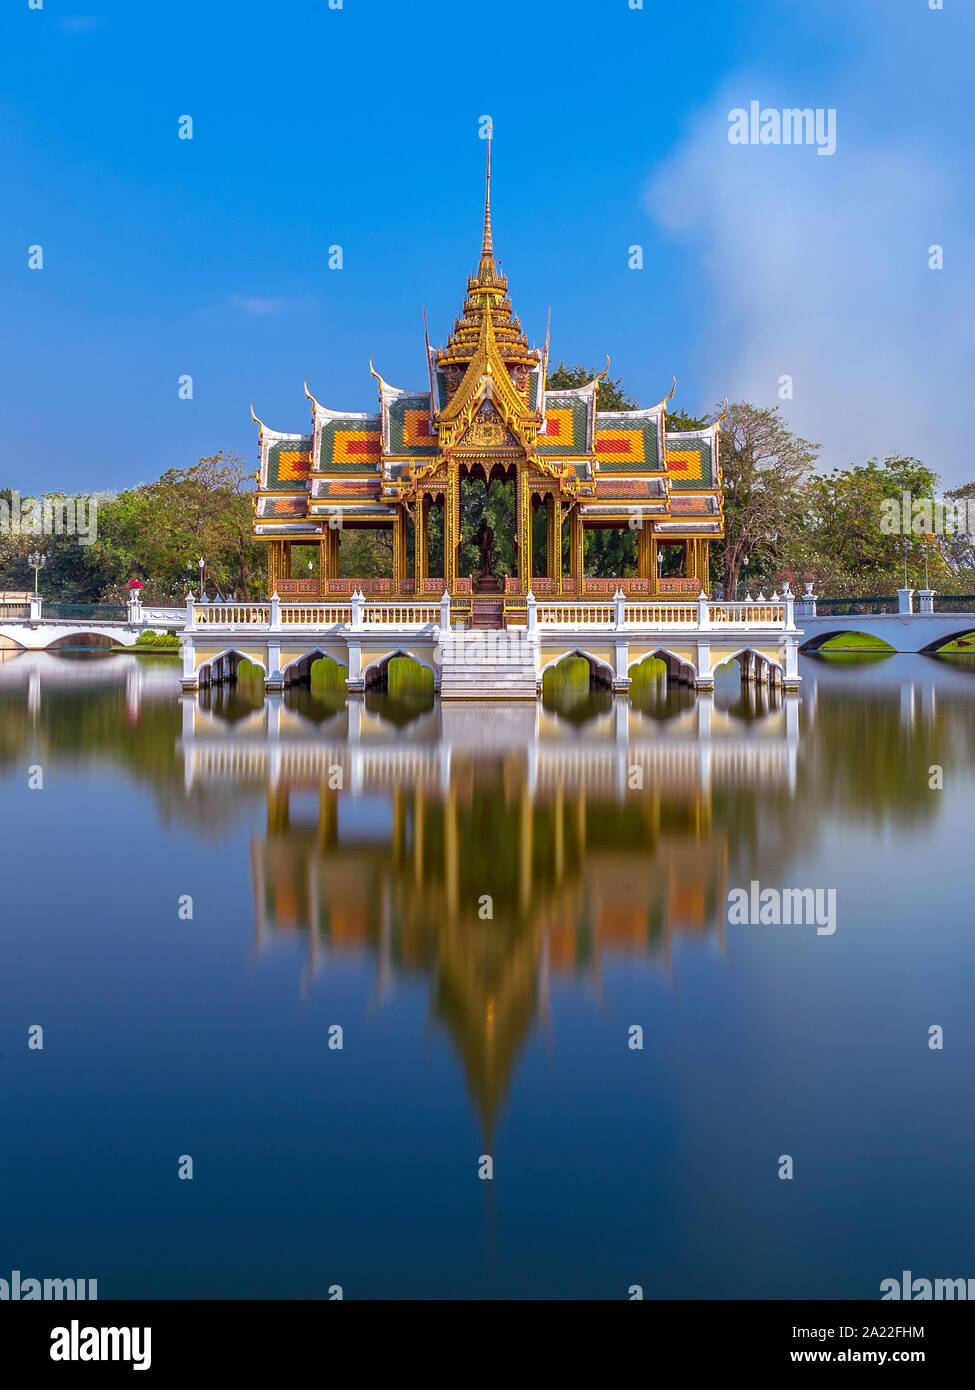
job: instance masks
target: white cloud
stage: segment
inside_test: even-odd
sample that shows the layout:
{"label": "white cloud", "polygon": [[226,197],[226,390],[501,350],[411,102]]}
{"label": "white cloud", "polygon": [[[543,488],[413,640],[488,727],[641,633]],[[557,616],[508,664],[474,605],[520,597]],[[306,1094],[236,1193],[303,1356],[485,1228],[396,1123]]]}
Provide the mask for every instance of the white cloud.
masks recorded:
{"label": "white cloud", "polygon": [[[795,399],[782,402],[783,413],[796,431],[823,444],[824,467],[895,453],[916,454],[952,484],[975,474],[975,463],[966,454],[966,419],[972,369],[972,336],[966,308],[972,301],[972,272],[964,253],[968,235],[955,203],[956,180],[939,154],[920,141],[909,143],[892,132],[865,133],[854,104],[837,103],[837,153],[823,159],[813,147],[733,146],[728,141],[728,112],[760,97],[763,105],[805,105],[804,101],[778,102],[753,78],[732,82],[690,130],[647,189],[646,207],[668,234],[686,243],[708,285],[709,318],[700,339],[699,372],[707,394],[777,404],[779,377],[792,376]],[[928,270],[928,247],[935,242],[944,246],[945,270]]]}

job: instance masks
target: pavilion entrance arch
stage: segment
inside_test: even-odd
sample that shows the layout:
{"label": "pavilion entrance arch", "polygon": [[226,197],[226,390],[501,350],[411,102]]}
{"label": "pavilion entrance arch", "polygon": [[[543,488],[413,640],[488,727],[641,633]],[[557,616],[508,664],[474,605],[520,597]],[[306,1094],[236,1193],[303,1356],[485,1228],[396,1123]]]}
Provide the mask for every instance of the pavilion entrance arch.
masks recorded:
{"label": "pavilion entrance arch", "polygon": [[[503,576],[518,574],[519,552],[517,522],[519,460],[515,457],[492,458],[485,456],[476,456],[469,459],[461,457],[458,462],[458,540],[457,573],[461,577],[470,579],[473,592],[501,592]],[[491,533],[484,540],[483,560],[479,533],[482,521],[487,523]],[[481,574],[483,562],[490,564],[488,574]]]}

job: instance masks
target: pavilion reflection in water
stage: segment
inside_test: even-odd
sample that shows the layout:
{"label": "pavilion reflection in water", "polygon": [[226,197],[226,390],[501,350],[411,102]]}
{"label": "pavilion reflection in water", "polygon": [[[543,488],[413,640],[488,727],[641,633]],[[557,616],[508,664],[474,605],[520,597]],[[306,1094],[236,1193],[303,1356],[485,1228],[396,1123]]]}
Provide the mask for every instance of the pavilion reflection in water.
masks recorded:
{"label": "pavilion reflection in water", "polygon": [[[429,976],[432,1012],[445,1026],[462,1058],[470,1090],[489,1131],[520,1052],[537,1021],[548,1027],[551,986],[558,976],[587,976],[598,990],[603,962],[615,955],[658,956],[669,969],[672,944],[682,933],[709,938],[723,951],[729,841],[736,819],[732,801],[715,813],[722,788],[776,790],[788,800],[795,788],[799,701],[788,695],[765,718],[746,724],[701,696],[663,727],[619,699],[580,734],[540,706],[438,706],[398,731],[355,699],[322,726],[315,726],[278,695],[229,728],[192,697],[184,697],[182,750],[187,791],[200,784],[265,784],[267,833],[252,840],[252,867],[258,949],[296,932],[309,940],[309,978],[330,956],[357,953],[373,956],[380,999],[403,977]],[[492,898],[492,919],[478,916],[484,894]]]}

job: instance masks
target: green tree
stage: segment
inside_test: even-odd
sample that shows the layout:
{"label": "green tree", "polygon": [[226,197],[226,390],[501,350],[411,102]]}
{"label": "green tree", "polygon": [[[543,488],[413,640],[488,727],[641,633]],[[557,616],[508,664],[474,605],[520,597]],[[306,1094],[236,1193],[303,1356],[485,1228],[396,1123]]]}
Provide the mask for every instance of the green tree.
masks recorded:
{"label": "green tree", "polygon": [[819,447],[792,433],[779,415],[779,408],[760,408],[740,401],[730,405],[721,429],[720,447],[726,539],[716,549],[716,562],[721,566],[724,595],[735,596],[746,555],[749,561],[749,575],[768,582],[790,554],[793,540],[803,524],[803,489],[811,474]]}
{"label": "green tree", "polygon": [[908,457],[889,457],[882,464],[876,460],[810,478],[802,491],[802,522],[791,542],[792,557],[803,573],[815,578],[819,592],[832,597],[861,597],[890,594],[904,583],[905,561],[910,585],[922,584],[927,554],[929,579],[938,587],[943,587],[949,571],[941,538],[886,532],[882,526],[885,499],[894,499],[899,503],[905,491],[914,499],[933,498],[938,485],[937,475],[919,460]]}
{"label": "green tree", "polygon": [[[952,586],[959,592],[963,591],[971,593],[975,588],[975,526],[970,530],[966,525],[945,536],[942,547],[946,565],[952,577]],[[971,481],[946,492],[946,499],[966,503],[968,517],[975,521],[975,481]]]}
{"label": "green tree", "polygon": [[[559,390],[574,389],[587,384],[599,375],[599,368],[578,364],[569,366],[560,361],[559,366],[547,374],[546,390]],[[629,396],[620,378],[607,376],[597,385],[597,409],[601,411],[622,411],[638,409],[638,403]]]}

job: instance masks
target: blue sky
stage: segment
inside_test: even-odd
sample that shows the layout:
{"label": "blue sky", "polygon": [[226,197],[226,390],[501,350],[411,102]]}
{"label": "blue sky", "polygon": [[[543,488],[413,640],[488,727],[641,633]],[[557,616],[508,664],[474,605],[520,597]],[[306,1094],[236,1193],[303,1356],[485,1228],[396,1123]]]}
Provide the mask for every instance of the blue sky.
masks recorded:
{"label": "blue sky", "polygon": [[[307,429],[303,376],[320,401],[336,408],[375,409],[368,359],[395,385],[424,388],[422,304],[436,344],[448,334],[479,250],[484,154],[477,118],[493,118],[495,243],[529,339],[541,343],[552,304],[552,358],[602,363],[605,352],[640,403],[654,404],[678,377],[677,403],[701,412],[725,395],[775,405],[782,375],[794,378],[787,420],[822,446],[825,466],[903,451],[920,455],[953,484],[975,476],[966,429],[973,371],[971,85],[975,6],[955,0],[932,12],[928,0],[704,0],[541,4],[443,5],[366,0],[184,4],[8,0],[1,19],[0,148],[5,200],[0,222],[1,483],[23,490],[123,488],[222,448],[256,456],[248,403],[276,430]],[[821,158],[813,147],[731,146],[727,112],[754,99],[769,107],[836,108],[837,153]],[[928,269],[930,244],[944,246],[944,270]],[[344,269],[328,270],[329,245],[342,245]],[[643,246],[644,270],[628,269],[627,249]],[[193,375],[194,399],[177,398],[180,375]],[[43,246],[44,269],[28,270],[29,246]],[[180,116],[193,116],[193,141],[177,139]]]}

